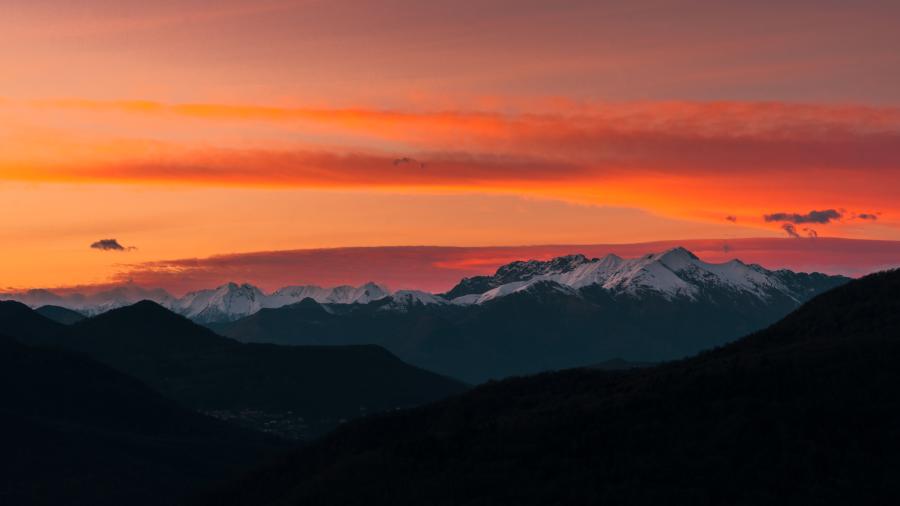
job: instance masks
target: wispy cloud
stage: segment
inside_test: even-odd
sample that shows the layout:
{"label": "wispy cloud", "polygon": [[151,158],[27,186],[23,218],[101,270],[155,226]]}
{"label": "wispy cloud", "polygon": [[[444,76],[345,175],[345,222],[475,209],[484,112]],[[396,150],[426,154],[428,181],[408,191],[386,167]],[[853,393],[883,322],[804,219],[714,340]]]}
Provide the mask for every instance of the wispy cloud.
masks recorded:
{"label": "wispy cloud", "polygon": [[[772,209],[813,206],[824,199],[849,208],[880,207],[892,216],[898,210],[893,188],[900,177],[900,109],[888,107],[809,105],[762,102],[651,102],[546,106],[539,110],[386,110],[371,108],[290,108],[247,105],[71,100],[29,104],[41,111],[40,117],[69,114],[118,133],[114,138],[67,130],[68,121],[57,121],[58,128],[35,131],[34,138],[0,141],[0,176],[9,180],[258,187],[506,192],[594,204],[637,207],[664,215],[718,221],[740,209],[741,225],[760,226],[766,221],[825,224],[840,218],[838,209],[802,213],[780,212],[761,217]],[[842,182],[849,170],[858,176],[851,191]],[[227,137],[237,129],[243,133],[239,140]],[[190,133],[171,131],[191,124]]]}
{"label": "wispy cloud", "polygon": [[800,235],[797,231],[795,226],[789,223],[784,223],[781,228],[789,235],[787,236],[789,236],[793,238],[800,238],[801,236]]}

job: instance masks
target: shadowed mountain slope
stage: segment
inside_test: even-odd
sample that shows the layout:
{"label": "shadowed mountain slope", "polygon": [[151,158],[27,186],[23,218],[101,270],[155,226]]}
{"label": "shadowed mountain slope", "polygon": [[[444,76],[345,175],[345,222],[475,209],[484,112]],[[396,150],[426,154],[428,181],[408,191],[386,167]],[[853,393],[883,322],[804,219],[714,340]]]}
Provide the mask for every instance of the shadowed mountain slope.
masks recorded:
{"label": "shadowed mountain slope", "polygon": [[79,322],[41,342],[83,353],[122,372],[140,379],[164,395],[189,407],[264,429],[276,418],[297,427],[305,424],[312,435],[332,427],[344,419],[380,411],[417,405],[463,391],[466,387],[461,383],[406,364],[382,348],[373,345],[340,347],[280,346],[265,344],[244,344],[221,336],[152,302],[145,301]]}
{"label": "shadowed mountain slope", "polygon": [[0,444],[4,451],[0,462],[0,503],[7,505],[121,505],[174,505],[188,495],[238,470],[246,468],[282,443],[195,413],[164,398],[138,381],[117,372],[86,357],[59,350],[42,349],[25,345],[11,338],[1,337],[0,344]]}
{"label": "shadowed mountain slope", "polygon": [[462,395],[418,409],[354,422],[307,448],[288,455],[225,489],[206,503],[221,505],[402,505],[693,504],[882,504],[900,491],[900,281],[900,270],[869,276],[823,294],[768,329],[693,358],[649,368],[617,372],[572,370],[486,384]]}

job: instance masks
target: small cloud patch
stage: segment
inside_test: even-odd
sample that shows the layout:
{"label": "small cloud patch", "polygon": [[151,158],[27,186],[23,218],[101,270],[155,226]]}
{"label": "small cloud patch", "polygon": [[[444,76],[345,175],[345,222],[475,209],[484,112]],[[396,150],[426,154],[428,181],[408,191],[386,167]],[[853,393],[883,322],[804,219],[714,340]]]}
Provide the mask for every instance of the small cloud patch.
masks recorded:
{"label": "small cloud patch", "polygon": [[793,238],[800,238],[801,236],[800,235],[797,231],[795,226],[794,225],[789,223],[782,224],[782,228],[788,235],[789,236]]}
{"label": "small cloud patch", "polygon": [[90,245],[90,248],[99,250],[104,251],[130,251],[136,249],[135,247],[131,246],[124,246],[117,241],[117,239],[102,239],[97,241],[96,241]]}
{"label": "small cloud patch", "polygon": [[804,214],[796,213],[785,213],[783,212],[763,215],[766,222],[784,222],[796,224],[816,223],[817,224],[827,224],[835,220],[841,219],[843,214],[837,210],[833,209],[828,209],[824,210],[814,210]]}
{"label": "small cloud patch", "polygon": [[422,169],[426,168],[425,167],[425,163],[416,159],[408,157],[398,158],[393,160],[393,165],[396,167],[404,166],[408,165],[417,166]]}

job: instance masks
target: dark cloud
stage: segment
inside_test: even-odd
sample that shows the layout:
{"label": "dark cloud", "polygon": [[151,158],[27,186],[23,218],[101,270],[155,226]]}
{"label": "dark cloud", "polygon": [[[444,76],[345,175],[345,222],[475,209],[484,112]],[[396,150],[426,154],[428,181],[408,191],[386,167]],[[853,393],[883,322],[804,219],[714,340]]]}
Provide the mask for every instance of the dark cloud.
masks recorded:
{"label": "dark cloud", "polygon": [[824,224],[830,223],[831,221],[839,219],[844,215],[836,209],[829,209],[820,211],[814,210],[806,214],[790,213],[776,213],[763,215],[766,222],[785,222],[797,224],[811,223]]}
{"label": "dark cloud", "polygon": [[818,234],[816,230],[814,229],[809,228],[805,228],[802,230],[806,233],[809,238],[817,238]]}
{"label": "dark cloud", "polygon": [[129,251],[137,248],[131,246],[127,247],[122,245],[115,239],[102,239],[95,242],[90,245],[91,248],[106,251]]}
{"label": "dark cloud", "polygon": [[800,234],[796,230],[795,226],[789,223],[782,224],[782,228],[790,237],[795,238],[801,238]]}
{"label": "dark cloud", "polygon": [[726,220],[732,222],[732,223],[736,223],[737,219],[737,217],[733,215],[729,215],[725,217]]}
{"label": "dark cloud", "polygon": [[421,168],[425,168],[425,163],[409,157],[398,158],[393,160],[393,164],[395,167],[403,165],[417,165]]}
{"label": "dark cloud", "polygon": [[856,215],[856,218],[864,220],[869,220],[874,221],[878,219],[878,217],[876,214],[868,213],[861,213]]}

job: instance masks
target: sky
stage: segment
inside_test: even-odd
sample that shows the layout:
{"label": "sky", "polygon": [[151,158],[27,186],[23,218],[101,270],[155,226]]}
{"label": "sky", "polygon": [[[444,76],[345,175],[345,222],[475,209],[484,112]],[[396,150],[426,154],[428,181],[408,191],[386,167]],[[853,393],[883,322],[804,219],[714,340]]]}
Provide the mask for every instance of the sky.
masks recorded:
{"label": "sky", "polygon": [[[854,275],[900,263],[900,30],[900,3],[884,1],[719,2],[715,1],[467,1],[163,0],[5,0],[0,7],[0,274],[0,289],[105,285],[130,281],[182,291],[232,279],[265,285],[348,282],[377,277],[400,288],[442,289],[455,276],[484,273],[517,256],[541,258],[569,252],[647,251],[665,244],[693,244],[707,260],[741,255],[767,266],[817,269]],[[367,260],[347,262],[348,250]]]}

